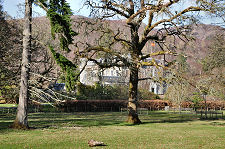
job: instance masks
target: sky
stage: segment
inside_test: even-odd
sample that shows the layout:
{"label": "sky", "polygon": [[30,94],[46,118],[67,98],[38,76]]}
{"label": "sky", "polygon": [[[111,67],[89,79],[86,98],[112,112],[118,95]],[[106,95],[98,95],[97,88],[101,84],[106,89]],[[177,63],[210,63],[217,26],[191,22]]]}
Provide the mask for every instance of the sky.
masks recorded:
{"label": "sky", "polygon": [[[24,0],[3,0],[3,7],[4,11],[8,11],[7,12],[11,17],[16,18],[23,18],[24,16],[22,11],[20,11],[24,9],[24,7],[18,7],[19,5],[24,3]],[[81,9],[84,1],[86,0],[67,0],[68,3],[70,3],[71,8],[76,15],[80,15],[88,17],[90,13],[90,11],[86,8]],[[34,17],[39,16],[44,16],[45,14],[45,12],[40,8],[36,6],[34,6],[33,9],[33,15]],[[206,18],[201,21],[206,24],[215,23],[219,21],[218,19],[214,18]],[[189,2],[185,1],[185,3],[180,7],[184,7],[186,5],[191,3],[193,1],[191,0]],[[164,0],[166,1],[168,0]],[[146,21],[145,23],[147,23]]]}
{"label": "sky", "polygon": [[[8,11],[7,12],[11,17],[16,18],[21,18],[23,17],[23,13],[20,11],[22,7],[18,7],[19,4],[23,4],[24,2],[24,0],[3,0],[3,7],[4,11]],[[89,15],[89,11],[86,9],[81,9],[81,10],[79,9],[83,7],[82,6],[83,0],[69,0],[66,2],[70,3],[71,9],[73,10],[74,14],[80,15],[87,16]],[[38,6],[34,6],[33,9],[33,15],[36,16],[41,16],[45,15],[45,13],[42,9],[37,7]]]}

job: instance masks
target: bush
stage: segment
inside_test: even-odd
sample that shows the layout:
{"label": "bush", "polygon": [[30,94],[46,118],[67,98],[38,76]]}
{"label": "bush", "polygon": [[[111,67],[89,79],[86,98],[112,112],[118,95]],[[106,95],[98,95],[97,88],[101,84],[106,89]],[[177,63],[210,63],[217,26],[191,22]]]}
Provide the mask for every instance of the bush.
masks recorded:
{"label": "bush", "polygon": [[194,95],[191,97],[191,100],[193,104],[193,108],[196,109],[200,108],[200,104],[203,100],[203,98],[198,94]]}
{"label": "bush", "polygon": [[[122,99],[118,97],[123,94],[121,93],[122,92],[118,90],[118,87],[108,86],[109,85],[104,86],[98,83],[92,86],[88,85],[86,85],[79,83],[77,86],[77,93],[76,98],[79,100],[105,100],[120,99]],[[124,98],[124,96],[120,96],[123,98]]]}
{"label": "bush", "polygon": [[152,92],[149,91],[145,89],[139,89],[138,93],[139,99],[140,100],[149,100],[156,99],[160,99],[160,97]]}
{"label": "bush", "polygon": [[3,86],[1,90],[0,91],[0,95],[5,101],[6,99],[6,103],[13,104],[18,103],[19,96],[18,92],[19,94],[19,87],[18,87],[14,85],[10,86]]}
{"label": "bush", "polygon": [[[115,100],[113,99],[120,100],[127,100],[128,98],[128,85],[112,85],[114,86],[106,85],[102,85],[98,83],[92,86],[86,85],[79,83],[77,86],[77,93],[76,98],[79,100]],[[159,99],[159,96],[147,90],[143,89],[139,89],[138,92],[139,101],[140,100],[144,100]]]}

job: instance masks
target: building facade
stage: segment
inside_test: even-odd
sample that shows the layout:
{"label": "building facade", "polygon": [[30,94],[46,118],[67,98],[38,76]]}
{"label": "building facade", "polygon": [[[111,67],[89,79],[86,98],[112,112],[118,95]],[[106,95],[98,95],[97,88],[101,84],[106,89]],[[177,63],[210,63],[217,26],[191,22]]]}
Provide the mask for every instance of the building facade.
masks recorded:
{"label": "building facade", "polygon": [[[91,61],[88,61],[85,68],[82,72],[80,76],[80,82],[86,85],[93,85],[97,82],[101,82],[103,85],[124,84],[128,84],[129,82],[129,77],[130,73],[128,68],[126,67],[113,67],[105,69],[100,69],[97,64]],[[160,83],[158,74],[163,73],[161,69],[154,66],[143,66],[139,71],[139,78],[141,78],[144,80],[139,81],[139,87],[150,91],[156,93],[154,94],[162,95],[165,93],[166,89],[166,84],[164,83]],[[80,70],[82,70],[85,65],[86,61],[86,59],[81,59]],[[161,60],[157,60],[156,62],[161,64]],[[147,59],[147,61],[151,61],[151,59]]]}

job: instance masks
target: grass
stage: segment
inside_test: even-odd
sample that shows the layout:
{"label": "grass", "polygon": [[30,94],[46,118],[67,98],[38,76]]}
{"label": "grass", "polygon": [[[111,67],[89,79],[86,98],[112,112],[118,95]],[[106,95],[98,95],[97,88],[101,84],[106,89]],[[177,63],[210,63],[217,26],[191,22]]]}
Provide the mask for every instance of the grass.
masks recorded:
{"label": "grass", "polygon": [[0,104],[0,107],[17,107],[17,105],[15,104]]}
{"label": "grass", "polygon": [[140,115],[143,124],[139,125],[130,125],[124,122],[126,119],[126,114],[117,112],[95,113],[35,113],[29,114],[29,124],[33,129],[26,131],[9,129],[8,125],[12,124],[15,115],[11,114],[4,114],[0,115],[0,147],[5,149],[10,148],[50,148],[59,148],[68,149],[66,148],[85,149],[89,148],[87,144],[88,140],[92,139],[104,142],[107,146],[97,147],[95,148],[114,149],[148,149],[169,148],[174,149],[182,148],[187,149],[202,148],[209,149],[207,148],[224,149],[225,147],[225,123],[224,119],[214,120],[201,120],[194,115],[188,114],[181,114],[168,113],[160,111],[155,112],[150,112],[149,115]]}

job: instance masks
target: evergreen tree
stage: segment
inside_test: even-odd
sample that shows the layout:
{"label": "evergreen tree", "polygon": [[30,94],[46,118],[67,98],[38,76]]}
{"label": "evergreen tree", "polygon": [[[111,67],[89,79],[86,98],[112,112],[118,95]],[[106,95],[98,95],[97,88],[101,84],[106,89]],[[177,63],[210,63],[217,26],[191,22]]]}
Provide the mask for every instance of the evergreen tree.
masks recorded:
{"label": "evergreen tree", "polygon": [[[68,52],[70,51],[69,46],[69,45],[73,43],[73,37],[77,35],[77,33],[72,30],[71,23],[71,18],[72,12],[66,0],[52,0],[48,1],[44,0],[35,0],[34,3],[38,5],[47,11],[47,17],[49,18],[51,27],[51,34],[54,39],[58,37],[60,41],[60,45],[61,49],[66,51]],[[75,85],[77,78],[78,80],[77,66],[61,54],[56,52],[53,48],[52,46],[49,46],[54,58],[57,63],[61,68],[64,73],[64,75],[67,91],[72,91],[75,89]]]}
{"label": "evergreen tree", "polygon": [[65,57],[59,53],[58,53],[53,49],[54,48],[50,46],[51,53],[52,53],[54,58],[56,62],[60,67],[64,73],[65,76],[64,77],[65,79],[64,80],[66,83],[66,87],[67,91],[74,91],[75,89],[76,79],[78,74],[77,70],[77,66],[74,64],[69,60]]}

